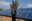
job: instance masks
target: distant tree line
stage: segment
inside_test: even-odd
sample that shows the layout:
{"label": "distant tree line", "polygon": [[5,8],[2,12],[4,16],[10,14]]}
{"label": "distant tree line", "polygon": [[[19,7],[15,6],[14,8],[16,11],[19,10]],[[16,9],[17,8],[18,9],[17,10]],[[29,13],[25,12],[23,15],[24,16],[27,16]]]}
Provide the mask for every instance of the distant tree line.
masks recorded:
{"label": "distant tree line", "polygon": [[4,8],[0,8],[0,11],[4,10],[2,9]]}

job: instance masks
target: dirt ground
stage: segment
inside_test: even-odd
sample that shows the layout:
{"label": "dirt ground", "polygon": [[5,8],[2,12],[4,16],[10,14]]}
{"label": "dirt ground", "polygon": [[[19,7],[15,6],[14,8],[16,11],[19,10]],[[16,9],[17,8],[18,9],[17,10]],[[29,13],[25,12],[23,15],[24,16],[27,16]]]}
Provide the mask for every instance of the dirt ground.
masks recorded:
{"label": "dirt ground", "polygon": [[[12,17],[0,16],[0,21],[12,21]],[[16,21],[26,21],[24,20],[20,19],[16,18]]]}

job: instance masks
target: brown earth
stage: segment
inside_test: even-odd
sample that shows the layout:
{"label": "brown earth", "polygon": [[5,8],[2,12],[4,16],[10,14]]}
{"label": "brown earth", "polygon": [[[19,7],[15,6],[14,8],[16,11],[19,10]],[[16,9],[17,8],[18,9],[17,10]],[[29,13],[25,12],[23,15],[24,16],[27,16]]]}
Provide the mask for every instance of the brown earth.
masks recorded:
{"label": "brown earth", "polygon": [[[12,21],[12,17],[0,16],[0,21]],[[16,21],[24,21],[26,20],[16,18]]]}

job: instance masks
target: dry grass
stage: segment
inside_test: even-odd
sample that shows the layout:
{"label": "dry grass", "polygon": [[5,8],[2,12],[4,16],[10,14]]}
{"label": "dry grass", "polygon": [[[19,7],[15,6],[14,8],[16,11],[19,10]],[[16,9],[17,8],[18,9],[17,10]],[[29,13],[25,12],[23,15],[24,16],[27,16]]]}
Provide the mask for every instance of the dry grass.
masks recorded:
{"label": "dry grass", "polygon": [[12,21],[12,18],[11,17],[1,16],[0,17],[0,21]]}
{"label": "dry grass", "polygon": [[[12,17],[0,16],[0,21],[12,21]],[[16,21],[24,21],[26,20],[16,18]]]}

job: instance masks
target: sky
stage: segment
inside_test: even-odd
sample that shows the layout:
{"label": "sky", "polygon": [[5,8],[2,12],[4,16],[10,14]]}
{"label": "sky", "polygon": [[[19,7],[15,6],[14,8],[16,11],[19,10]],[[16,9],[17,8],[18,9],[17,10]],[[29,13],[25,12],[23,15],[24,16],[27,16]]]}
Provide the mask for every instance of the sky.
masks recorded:
{"label": "sky", "polygon": [[[32,0],[17,0],[18,2],[18,9],[21,8],[32,8]],[[0,8],[6,9],[10,9],[10,4],[12,4],[12,0],[10,0],[10,3],[9,0],[0,0]]]}

